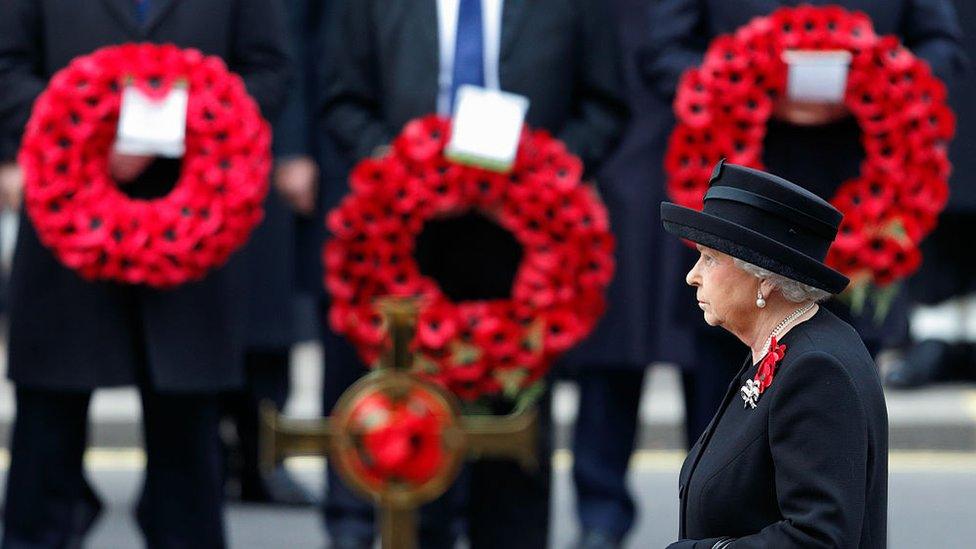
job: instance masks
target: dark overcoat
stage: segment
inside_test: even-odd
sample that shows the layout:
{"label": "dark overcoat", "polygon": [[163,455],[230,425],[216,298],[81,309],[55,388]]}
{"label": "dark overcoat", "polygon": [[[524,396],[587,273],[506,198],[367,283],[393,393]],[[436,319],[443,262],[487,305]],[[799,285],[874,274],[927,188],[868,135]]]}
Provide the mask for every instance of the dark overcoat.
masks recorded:
{"label": "dark overcoat", "polygon": [[728,548],[831,547],[878,549],[886,547],[888,432],[886,405],[876,366],[854,329],[825,309],[821,309],[808,321],[797,325],[781,339],[787,349],[768,389],[760,396],[756,409],[748,408],[738,394],[741,386],[757,374],[750,355],[729,388],[720,410],[687,456],[679,476],[680,538],[671,548],[710,549],[723,538],[735,538]]}
{"label": "dark overcoat", "polygon": [[565,362],[573,366],[591,369],[643,369],[653,361],[687,363],[691,358],[688,352],[691,336],[688,322],[677,322],[669,312],[673,310],[676,293],[685,298],[685,292],[676,292],[673,282],[679,279],[678,273],[684,269],[686,257],[679,242],[664,231],[660,221],[660,202],[667,199],[664,183],[663,160],[669,130],[674,122],[669,103],[644,85],[634,59],[646,39],[647,2],[643,0],[616,0],[613,4],[621,42],[621,51],[624,61],[624,90],[631,116],[622,140],[597,177],[601,196],[609,211],[612,229],[617,240],[615,276],[608,291],[608,309],[588,339],[567,355]]}
{"label": "dark overcoat", "polygon": [[[239,255],[204,279],[169,291],[104,282],[88,282],[64,266],[41,244],[28,218],[22,215],[10,286],[9,377],[18,384],[53,389],[82,390],[136,382],[138,377],[146,374],[156,389],[166,391],[214,391],[236,387],[241,383],[246,311],[246,274]],[[52,75],[76,57],[108,45],[144,41],[172,43],[222,57],[232,71],[239,73],[266,117],[273,120],[284,94],[289,74],[282,6],[275,0],[154,0],[144,25],[138,25],[132,0],[5,0],[0,3],[0,147],[0,159],[13,159],[33,101]],[[129,186],[133,195],[175,180],[177,167],[160,161]],[[148,364],[147,372],[140,371],[139,364]]]}
{"label": "dark overcoat", "polygon": [[976,53],[976,4],[966,0],[955,0],[955,4],[962,33],[962,44],[970,65],[969,70],[954,82],[950,90],[950,103],[957,116],[956,136],[950,147],[950,158],[953,168],[950,184],[949,202],[935,231],[927,237],[922,248],[924,262],[919,272],[909,281],[910,296],[918,302],[933,304],[954,297],[971,293],[976,289],[976,262],[968,251],[958,245],[960,234],[971,234],[976,228],[976,183],[973,172],[976,167],[976,104],[973,100],[976,89],[976,74],[971,65]]}

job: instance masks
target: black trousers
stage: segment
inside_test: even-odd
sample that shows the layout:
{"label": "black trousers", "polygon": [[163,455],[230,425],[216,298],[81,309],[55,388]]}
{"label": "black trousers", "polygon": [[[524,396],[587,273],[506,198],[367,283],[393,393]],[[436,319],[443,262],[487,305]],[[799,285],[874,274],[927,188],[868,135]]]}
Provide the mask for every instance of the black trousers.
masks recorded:
{"label": "black trousers", "polygon": [[[80,547],[87,529],[95,520],[100,504],[85,479],[82,460],[87,443],[87,416],[91,393],[87,391],[71,392],[17,387],[17,413],[11,442],[11,459],[5,500],[3,549]],[[215,394],[165,394],[142,387],[143,431],[147,459],[145,479],[136,514],[148,548],[216,548],[225,546],[221,485],[222,471],[218,434],[219,400]]]}
{"label": "black trousers", "polygon": [[290,389],[290,356],[288,348],[277,350],[248,350],[245,354],[245,385],[242,390],[225,395],[222,403],[224,415],[232,420],[235,426],[240,454],[240,470],[235,472],[243,482],[256,482],[260,479],[259,462],[259,408],[262,401],[271,401],[279,411],[284,409]]}

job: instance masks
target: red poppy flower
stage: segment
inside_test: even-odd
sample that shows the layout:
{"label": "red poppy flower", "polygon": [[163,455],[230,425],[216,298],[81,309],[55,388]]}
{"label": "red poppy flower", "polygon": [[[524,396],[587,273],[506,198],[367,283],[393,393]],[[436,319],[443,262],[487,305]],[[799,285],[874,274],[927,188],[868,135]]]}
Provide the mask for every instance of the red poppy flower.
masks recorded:
{"label": "red poppy flower", "polygon": [[379,482],[394,480],[418,485],[433,479],[445,457],[443,447],[443,420],[439,418],[431,403],[421,395],[415,393],[408,396],[407,401],[393,402],[383,394],[368,395],[356,404],[352,416],[353,430],[358,432],[362,443],[357,451],[361,467],[365,469],[369,476]]}
{"label": "red poppy flower", "polygon": [[399,154],[415,162],[422,163],[430,161],[439,155],[449,139],[450,131],[450,125],[445,119],[435,116],[428,116],[423,118],[415,119],[407,123],[398,137],[394,140],[393,145]]}
{"label": "red poppy flower", "polygon": [[680,93],[676,97],[674,108],[676,116],[686,124],[692,127],[698,128],[710,125],[712,116],[709,106],[711,98],[702,80],[698,70],[693,69],[684,73],[679,84]]}
{"label": "red poppy flower", "polygon": [[761,361],[754,378],[758,385],[759,393],[762,394],[772,383],[779,363],[784,358],[787,347],[778,343],[775,337],[771,339],[769,348],[767,353]]}
{"label": "red poppy flower", "polygon": [[423,311],[419,319],[417,336],[420,343],[430,348],[437,349],[443,348],[450,340],[454,339],[457,332],[457,319],[451,306],[442,302],[426,307]]}

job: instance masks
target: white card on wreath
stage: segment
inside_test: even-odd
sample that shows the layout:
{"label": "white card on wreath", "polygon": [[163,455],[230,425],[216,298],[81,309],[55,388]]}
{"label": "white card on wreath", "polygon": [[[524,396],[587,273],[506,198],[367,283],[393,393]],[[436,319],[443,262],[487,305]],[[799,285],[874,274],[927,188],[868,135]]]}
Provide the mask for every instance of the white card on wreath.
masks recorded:
{"label": "white card on wreath", "polygon": [[188,97],[188,90],[185,83],[177,83],[165,96],[157,99],[148,96],[134,85],[128,85],[124,87],[114,150],[126,154],[159,156],[173,158],[180,158],[185,152],[185,137]]}
{"label": "white card on wreath", "polygon": [[845,50],[788,50],[783,52],[783,59],[789,66],[788,76],[787,95],[792,101],[840,104],[844,101],[850,64],[852,56],[850,52]]}
{"label": "white card on wreath", "polygon": [[446,157],[455,162],[500,172],[508,172],[514,164],[525,116],[529,106],[528,98],[516,94],[466,85],[459,88],[455,102],[456,107],[452,122],[451,137],[445,152]]}

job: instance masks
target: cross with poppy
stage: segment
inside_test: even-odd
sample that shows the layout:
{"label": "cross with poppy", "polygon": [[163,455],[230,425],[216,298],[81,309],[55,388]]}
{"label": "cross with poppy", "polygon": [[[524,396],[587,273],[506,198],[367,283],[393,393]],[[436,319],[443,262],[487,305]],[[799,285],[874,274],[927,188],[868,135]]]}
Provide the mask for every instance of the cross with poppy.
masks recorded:
{"label": "cross with poppy", "polygon": [[371,499],[380,510],[382,548],[387,549],[414,549],[418,547],[416,509],[444,493],[455,479],[464,460],[488,457],[516,460],[527,469],[536,467],[537,416],[534,408],[503,417],[461,416],[458,398],[443,388],[422,379],[411,371],[415,356],[409,345],[414,338],[419,310],[416,299],[386,298],[379,302],[379,308],[389,328],[390,344],[380,368],[361,378],[342,395],[329,418],[300,419],[283,417],[269,402],[261,403],[261,469],[270,474],[287,456],[327,456],[347,483]]}

